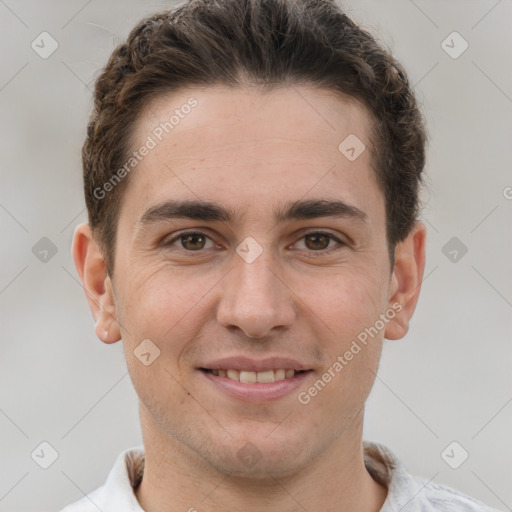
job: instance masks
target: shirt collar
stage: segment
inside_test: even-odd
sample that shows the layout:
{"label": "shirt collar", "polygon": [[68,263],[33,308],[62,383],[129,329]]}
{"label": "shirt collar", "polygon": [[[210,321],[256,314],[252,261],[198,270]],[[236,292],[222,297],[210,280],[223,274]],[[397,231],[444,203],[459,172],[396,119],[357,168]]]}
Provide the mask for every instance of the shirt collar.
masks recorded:
{"label": "shirt collar", "polygon": [[143,445],[123,451],[117,458],[113,467],[110,472],[102,489],[103,491],[101,498],[102,504],[100,505],[102,512],[117,512],[122,509],[125,512],[144,512],[137,499],[134,490],[141,482],[144,466],[144,450]]}
{"label": "shirt collar", "polygon": [[[363,441],[364,464],[373,478],[388,489],[387,497],[380,512],[392,512],[403,509],[407,505],[407,512],[421,512],[421,500],[415,500],[415,498],[427,484],[409,474],[394,454],[385,446],[375,442]],[[102,489],[101,502],[101,511],[106,512],[117,512],[121,510],[128,512],[143,512],[135,494],[135,488],[139,485],[142,478],[144,467],[144,450],[143,445],[123,451],[118,457]]]}
{"label": "shirt collar", "polygon": [[379,443],[367,441],[363,441],[364,457],[365,465],[368,471],[375,480],[385,486],[388,490],[386,499],[379,512],[395,512],[398,510],[407,510],[407,512],[421,512],[423,509],[421,504],[423,499],[415,499],[421,492],[428,482],[424,482],[422,478],[414,477],[408,473],[404,466],[394,454],[385,446]]}

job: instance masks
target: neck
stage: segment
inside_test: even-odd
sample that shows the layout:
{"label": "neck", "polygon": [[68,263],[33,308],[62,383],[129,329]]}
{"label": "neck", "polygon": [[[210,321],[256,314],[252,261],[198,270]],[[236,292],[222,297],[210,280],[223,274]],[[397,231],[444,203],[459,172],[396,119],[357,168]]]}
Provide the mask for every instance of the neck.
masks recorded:
{"label": "neck", "polygon": [[166,436],[141,408],[141,420],[145,450],[144,478],[135,493],[142,508],[147,512],[219,512],[241,510],[248,512],[267,511],[291,512],[321,509],[326,512],[379,512],[385,500],[388,490],[372,479],[364,464],[362,445],[362,429],[363,411],[331,446],[305,469],[278,479],[274,477],[253,479],[222,474],[215,470],[200,457],[176,440]]}

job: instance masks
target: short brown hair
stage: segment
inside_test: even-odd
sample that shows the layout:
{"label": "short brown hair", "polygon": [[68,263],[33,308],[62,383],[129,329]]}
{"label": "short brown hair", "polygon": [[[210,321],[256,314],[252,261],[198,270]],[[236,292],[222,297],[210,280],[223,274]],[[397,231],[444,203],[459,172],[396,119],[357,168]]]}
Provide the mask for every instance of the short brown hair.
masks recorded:
{"label": "short brown hair", "polygon": [[98,197],[98,192],[125,163],[131,151],[133,127],[141,111],[154,96],[189,87],[220,85],[234,87],[252,84],[265,90],[288,85],[311,85],[334,91],[359,102],[369,110],[374,121],[371,136],[372,165],[385,198],[387,239],[392,263],[395,245],[409,234],[419,214],[419,188],[425,160],[426,133],[422,116],[403,67],[366,31],[359,27],[331,0],[190,0],[175,9],[153,15],[141,21],[130,33],[127,40],[116,48],[95,84],[94,105],[82,151],[85,198],[90,224],[104,252],[108,271],[112,276],[118,216],[123,192],[129,180],[129,174],[112,189],[106,198]]}

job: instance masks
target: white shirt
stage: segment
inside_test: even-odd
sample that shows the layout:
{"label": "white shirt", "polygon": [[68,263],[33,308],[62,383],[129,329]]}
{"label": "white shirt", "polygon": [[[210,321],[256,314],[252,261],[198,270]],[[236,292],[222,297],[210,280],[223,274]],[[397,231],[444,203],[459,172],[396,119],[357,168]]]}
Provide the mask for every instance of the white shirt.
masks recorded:
{"label": "white shirt", "polygon": [[[392,452],[385,446],[376,442],[363,441],[365,466],[375,480],[387,487],[388,491],[387,497],[380,512],[498,512],[473,498],[449,487],[428,481],[424,478],[410,475]],[[125,451],[120,454],[108,476],[105,484],[76,502],[65,507],[60,512],[128,512],[144,512],[137,500],[134,491],[141,481],[144,464],[144,448],[140,446]]]}

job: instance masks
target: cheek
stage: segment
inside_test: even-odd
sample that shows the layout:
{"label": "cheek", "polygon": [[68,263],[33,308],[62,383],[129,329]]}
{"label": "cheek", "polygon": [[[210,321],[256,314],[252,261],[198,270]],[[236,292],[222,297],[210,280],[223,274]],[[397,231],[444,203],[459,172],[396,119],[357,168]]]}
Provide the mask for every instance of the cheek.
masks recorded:
{"label": "cheek", "polygon": [[[382,349],[384,330],[375,329],[375,323],[382,311],[364,288],[353,288],[350,294],[339,293],[330,304],[329,317],[323,311],[325,322],[331,330],[324,329],[324,336],[320,335],[316,338],[323,344],[322,350],[327,356],[325,366],[318,375],[318,379],[307,392],[320,395],[317,406],[330,412],[341,428],[358,413],[365,402],[373,386],[379,363]],[[339,302],[335,306],[335,298]]]}
{"label": "cheek", "polygon": [[118,308],[118,317],[122,325],[123,338],[126,344],[134,348],[144,339],[148,338],[168,354],[178,354],[187,340],[193,339],[196,332],[208,318],[208,313],[205,308],[206,303],[205,296],[218,279],[199,279],[187,271],[171,271],[163,266],[152,271],[146,270],[137,273],[136,279],[131,275],[124,282],[130,284],[121,291],[123,299]]}
{"label": "cheek", "polygon": [[336,273],[331,273],[328,278],[316,282],[316,286],[310,286],[302,289],[300,297],[308,307],[321,321],[322,330],[326,332],[328,339],[337,339],[336,345],[342,346],[355,337],[364,329],[373,325],[386,306],[386,285],[383,279],[370,272],[360,272],[355,270],[343,269]]}
{"label": "cheek", "polygon": [[[123,299],[118,308],[118,317],[122,323],[123,345],[126,362],[135,389],[143,404],[157,418],[165,419],[169,407],[178,408],[189,399],[186,391],[179,383],[188,377],[180,363],[183,352],[187,350],[188,343],[197,336],[197,330],[201,325],[201,297],[205,294],[197,284],[191,284],[190,280],[161,268],[152,272],[146,269],[131,276],[126,276],[124,289],[120,290]],[[149,353],[149,357],[144,358],[144,353]]]}
{"label": "cheek", "polygon": [[[385,324],[380,319],[380,315],[385,312],[387,304],[386,287],[385,281],[374,274],[359,274],[351,276],[346,276],[331,294],[330,300],[325,302],[329,305],[329,316],[326,321],[337,336],[329,335],[332,342],[328,350],[331,361],[330,366],[331,372],[337,376],[332,379],[335,384],[331,387],[334,402],[347,400],[356,406],[360,401],[365,399],[372,387],[378,367],[382,348]],[[345,393],[346,388],[351,390],[350,397]]]}

